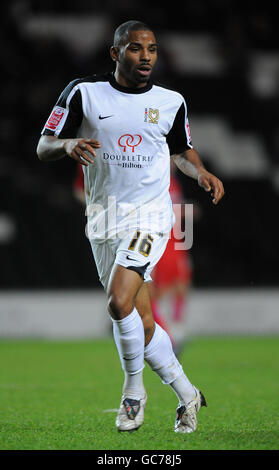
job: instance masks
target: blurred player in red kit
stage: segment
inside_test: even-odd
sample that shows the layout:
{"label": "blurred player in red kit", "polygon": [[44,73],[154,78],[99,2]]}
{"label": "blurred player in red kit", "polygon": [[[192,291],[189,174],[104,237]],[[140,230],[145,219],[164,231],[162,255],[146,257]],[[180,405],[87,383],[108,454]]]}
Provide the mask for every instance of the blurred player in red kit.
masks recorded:
{"label": "blurred player in red kit", "polygon": [[[149,284],[152,309],[155,320],[161,327],[165,329],[171,338],[176,354],[180,351],[184,341],[184,329],[186,317],[186,308],[188,297],[189,289],[192,283],[192,263],[188,250],[177,250],[175,244],[182,241],[176,239],[175,234],[182,230],[179,226],[183,218],[183,210],[185,202],[182,187],[176,175],[176,167],[171,160],[171,175],[169,192],[174,205],[174,210],[176,217],[176,221],[171,231],[170,237],[164,253],[152,272],[152,276],[153,282]],[[168,322],[160,310],[160,300],[168,296],[171,300],[171,316]],[[197,208],[195,208],[195,217],[197,213]],[[178,230],[176,233],[176,226]]]}
{"label": "blurred player in red kit", "polygon": [[79,164],[77,167],[76,173],[73,184],[74,195],[78,201],[79,200],[85,207],[86,204],[84,190],[84,176],[82,168],[83,167]]}

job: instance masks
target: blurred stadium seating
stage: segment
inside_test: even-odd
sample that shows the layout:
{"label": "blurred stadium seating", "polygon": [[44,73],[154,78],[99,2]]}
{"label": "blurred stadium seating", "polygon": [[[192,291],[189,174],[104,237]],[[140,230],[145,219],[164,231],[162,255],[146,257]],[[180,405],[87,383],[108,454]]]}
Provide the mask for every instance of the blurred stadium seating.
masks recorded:
{"label": "blurred stadium seating", "polygon": [[36,148],[42,127],[62,89],[74,78],[113,69],[108,52],[115,27],[126,19],[136,18],[148,22],[155,30],[162,49],[155,78],[158,82],[175,88],[186,95],[193,141],[208,169],[217,174],[224,182],[226,196],[218,207],[213,207],[206,194],[190,179],[180,175],[185,189],[185,197],[199,204],[203,216],[195,223],[192,253],[194,265],[194,283],[196,287],[250,287],[279,286],[278,226],[276,220],[279,198],[279,140],[278,136],[279,68],[279,45],[276,33],[274,12],[263,4],[246,15],[243,9],[233,9],[234,2],[218,0],[172,3],[172,8],[167,10],[158,2],[140,2],[140,6],[131,6],[130,2],[121,0],[116,5],[109,0],[102,2],[79,1],[77,5],[71,2],[13,1],[1,6],[4,25],[0,33],[6,45],[2,52],[5,68],[1,90],[0,227],[1,289],[15,289],[83,288],[100,287],[89,244],[84,234],[85,220],[83,210],[74,197],[72,187],[75,170],[75,163],[67,159],[45,165],[37,160]]}

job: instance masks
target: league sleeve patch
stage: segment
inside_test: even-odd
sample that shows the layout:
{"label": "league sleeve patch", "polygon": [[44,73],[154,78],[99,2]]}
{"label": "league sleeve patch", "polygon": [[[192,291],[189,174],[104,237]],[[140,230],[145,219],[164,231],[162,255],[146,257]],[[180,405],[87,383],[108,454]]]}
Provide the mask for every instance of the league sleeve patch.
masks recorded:
{"label": "league sleeve patch", "polygon": [[189,121],[187,117],[186,119],[186,132],[188,145],[192,147],[192,142],[190,128]]}
{"label": "league sleeve patch", "polygon": [[55,106],[52,111],[52,112],[47,121],[44,128],[52,131],[56,134],[60,134],[59,133],[62,128],[67,116],[68,112],[68,110],[59,106]]}
{"label": "league sleeve patch", "polygon": [[191,140],[190,126],[189,123],[188,119],[187,117],[186,125],[187,131],[189,138],[190,142]]}

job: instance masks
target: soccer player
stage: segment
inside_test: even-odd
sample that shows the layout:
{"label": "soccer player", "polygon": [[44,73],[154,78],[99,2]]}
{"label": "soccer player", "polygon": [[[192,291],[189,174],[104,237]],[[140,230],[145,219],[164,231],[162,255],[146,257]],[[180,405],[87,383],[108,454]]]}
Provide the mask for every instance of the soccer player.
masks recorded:
{"label": "soccer player", "polygon": [[180,433],[195,432],[197,425],[197,411],[206,403],[202,394],[188,379],[174,353],[170,339],[166,332],[154,322],[146,283],[151,281],[150,273],[164,252],[173,223],[172,205],[169,194],[170,170],[170,153],[179,169],[196,180],[200,186],[211,193],[214,205],[218,203],[224,194],[222,182],[204,168],[191,142],[185,101],[181,94],[153,84],[151,80],[152,70],[156,62],[158,45],[151,28],[139,21],[127,21],[116,29],[110,55],[116,66],[114,72],[73,80],[61,94],[44,127],[37,148],[39,159],[43,161],[51,161],[66,157],[72,158],[83,165],[88,224],[87,229],[100,280],[107,294],[109,311],[113,325],[113,334],[125,375],[120,406],[115,425],[119,431],[132,431],[142,426],[147,396],[143,381],[144,359],[159,376],[164,384],[169,384],[178,397],[179,402],[176,412],[174,431]]}

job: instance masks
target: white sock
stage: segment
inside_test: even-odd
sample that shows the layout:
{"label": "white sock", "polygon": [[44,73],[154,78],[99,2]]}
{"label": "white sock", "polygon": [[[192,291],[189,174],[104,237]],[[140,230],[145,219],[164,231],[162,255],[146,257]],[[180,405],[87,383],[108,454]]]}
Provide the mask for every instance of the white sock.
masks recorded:
{"label": "white sock", "polygon": [[186,405],[196,397],[196,392],[193,386],[187,377],[184,372],[180,376],[171,383],[170,384],[171,388],[173,389],[177,396],[179,401],[179,405]]}
{"label": "white sock", "polygon": [[112,319],[113,323],[113,332],[114,338],[125,375],[125,379],[123,387],[123,393],[126,397],[136,399],[142,398],[145,392],[143,382],[142,373],[144,366],[144,330],[141,318],[136,309],[135,309],[127,316],[120,320],[116,320]]}
{"label": "white sock", "polygon": [[149,344],[144,348],[144,358],[154,372],[158,374],[164,384],[169,384],[176,394],[179,400],[180,404],[186,404],[193,399],[196,395],[195,389],[186,376],[181,365],[174,354],[171,341],[167,333],[156,322],[155,326],[155,330],[152,338]]}

